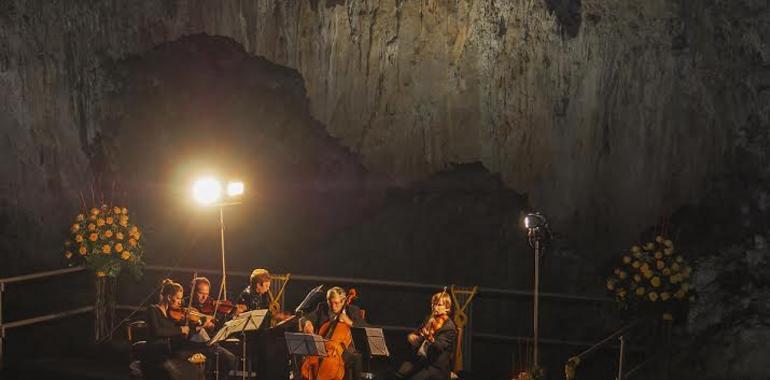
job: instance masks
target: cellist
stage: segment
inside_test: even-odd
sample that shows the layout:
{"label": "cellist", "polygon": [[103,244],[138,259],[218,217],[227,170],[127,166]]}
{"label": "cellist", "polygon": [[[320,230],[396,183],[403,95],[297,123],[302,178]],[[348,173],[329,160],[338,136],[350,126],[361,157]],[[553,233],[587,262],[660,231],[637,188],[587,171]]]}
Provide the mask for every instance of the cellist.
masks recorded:
{"label": "cellist", "polygon": [[414,352],[414,358],[402,364],[396,375],[397,379],[426,380],[449,380],[451,375],[453,352],[457,336],[455,325],[449,315],[452,303],[450,295],[445,290],[433,295],[431,299],[431,314],[418,329],[408,334],[407,339]]}
{"label": "cellist", "polygon": [[[318,328],[327,322],[332,322],[343,323],[350,327],[363,327],[367,324],[362,317],[360,309],[356,306],[348,303],[346,291],[339,287],[332,287],[327,292],[326,297],[327,303],[320,303],[314,311],[305,315],[306,320],[303,326],[304,333],[315,333]],[[360,353],[356,351],[354,347],[349,346],[343,351],[342,358],[345,363],[345,379],[350,380],[356,380],[360,379],[362,368],[362,357]]]}

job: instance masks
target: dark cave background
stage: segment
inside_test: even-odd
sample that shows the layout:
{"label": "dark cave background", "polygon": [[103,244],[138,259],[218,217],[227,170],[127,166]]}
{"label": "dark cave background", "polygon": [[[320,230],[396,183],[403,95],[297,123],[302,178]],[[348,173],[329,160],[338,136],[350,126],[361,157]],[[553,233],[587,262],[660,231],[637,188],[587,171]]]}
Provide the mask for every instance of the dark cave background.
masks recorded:
{"label": "dark cave background", "polygon": [[[615,255],[628,248],[630,235],[644,241],[664,225],[694,266],[697,297],[687,314],[675,323],[669,378],[764,379],[770,332],[769,210],[770,206],[768,110],[767,4],[760,1],[672,3],[658,20],[655,5],[621,6],[613,1],[539,1],[531,14],[544,15],[519,24],[519,12],[495,1],[484,5],[479,19],[463,18],[464,6],[420,5],[418,24],[412,4],[398,2],[395,9],[399,27],[394,37],[376,21],[391,9],[368,2],[311,2],[312,16],[303,5],[245,10],[247,37],[231,31],[226,12],[204,4],[167,1],[147,5],[106,2],[90,9],[9,2],[0,6],[0,69],[3,179],[0,218],[1,276],[7,276],[67,266],[60,253],[66,224],[79,208],[81,196],[89,205],[103,200],[126,204],[145,231],[148,263],[217,269],[219,265],[217,215],[187,201],[190,176],[203,169],[245,179],[248,195],[241,206],[226,209],[228,269],[241,272],[262,265],[277,273],[294,273],[529,290],[533,259],[520,224],[521,214],[540,207],[528,181],[544,181],[553,166],[602,168],[623,145],[622,128],[640,129],[645,152],[672,145],[679,159],[657,158],[680,171],[654,167],[636,150],[620,161],[649,169],[649,189],[618,179],[628,191],[614,198],[603,193],[606,181],[600,176],[548,182],[548,193],[576,192],[572,201],[588,202],[590,209],[548,207],[569,223],[553,224],[557,237],[544,260],[543,291],[603,297],[603,281]],[[504,114],[514,107],[506,88],[518,88],[516,78],[531,72],[539,81],[564,76],[555,105],[528,94],[548,111],[526,120],[537,128],[553,115],[562,134],[584,124],[581,108],[592,109],[591,99],[607,97],[595,111],[605,117],[590,134],[602,147],[598,160],[536,164],[537,145],[521,146],[533,162],[502,158],[503,164],[460,152],[425,159],[430,170],[414,167],[413,146],[422,144],[432,155],[451,150],[448,142],[417,141],[420,134],[446,134],[442,128],[420,130],[414,119],[441,126],[442,104],[421,104],[404,120],[398,104],[383,102],[381,111],[355,108],[356,88],[329,84],[361,81],[360,71],[333,72],[326,62],[294,57],[292,50],[316,52],[327,31],[340,29],[328,15],[344,9],[349,27],[336,42],[358,44],[359,54],[330,51],[327,57],[363,63],[367,27],[370,53],[384,40],[379,63],[393,62],[392,46],[418,46],[397,71],[404,104],[414,101],[413,92],[463,99],[473,93],[461,79],[483,83],[493,77],[499,88],[467,108],[499,107]],[[116,362],[115,348],[94,350],[89,344],[91,316],[83,315],[8,332],[5,355],[11,370],[36,368],[44,358],[66,351]],[[438,80],[421,82],[444,58],[424,40],[410,41],[409,33],[433,32],[447,14],[492,33],[473,36],[468,55],[497,51],[494,76],[479,75],[460,60],[450,62],[461,97]],[[9,287],[4,295],[4,322],[90,303],[92,280],[83,273]],[[542,337],[593,343],[623,323],[612,302],[565,302],[543,299]],[[530,299],[482,295],[474,302],[474,332],[526,337],[531,333]],[[373,323],[392,325],[416,323],[423,315],[429,293],[363,287],[361,303]],[[481,339],[474,342],[473,371],[477,378],[504,378],[524,366],[527,343]],[[595,36],[610,45],[620,61],[600,62],[611,88],[594,94],[570,87],[570,71],[552,73],[553,67],[572,67],[575,74],[597,62],[569,50],[570,43],[591,48]],[[141,281],[121,278],[121,297],[128,302],[140,303],[163,276],[149,271]],[[545,344],[542,351],[549,378],[562,378],[562,363],[582,347]],[[488,116],[495,128],[526,128],[514,117],[451,109],[460,127]],[[616,351],[606,350],[580,368],[579,377],[612,376]],[[366,140],[356,141],[358,116],[391,122]],[[670,94],[662,77],[629,74],[644,65],[672,74],[677,82]],[[559,60],[536,52],[561,45],[578,63],[550,64]],[[314,283],[290,282],[287,303],[297,302]],[[293,18],[320,20],[295,32],[279,23]],[[659,110],[648,100],[672,95],[674,109]],[[381,74],[375,87],[380,95],[389,93],[391,78]],[[561,146],[597,143],[567,133]],[[666,365],[658,363],[641,376],[659,378]],[[703,183],[694,181],[690,167],[707,168]],[[391,140],[404,144],[403,155],[384,149]],[[396,354],[403,354],[398,333],[388,335]],[[406,165],[403,171],[381,169],[384,160]],[[446,127],[458,142],[467,137],[461,128]],[[511,167],[535,176],[511,180]],[[649,194],[660,194],[662,205],[649,206]],[[509,131],[494,138],[512,142],[518,135]],[[654,126],[658,117],[683,124]],[[604,194],[587,200],[580,196],[586,191]],[[690,182],[697,191],[693,195],[679,185]],[[628,118],[626,107],[645,110]],[[242,278],[234,278],[230,289],[244,285]],[[253,25],[264,14],[273,21]],[[680,140],[668,140],[670,128]],[[301,35],[306,44],[291,45]],[[644,359],[632,351],[630,361]],[[651,82],[639,88],[623,85]],[[48,345],[29,344],[47,338]]]}

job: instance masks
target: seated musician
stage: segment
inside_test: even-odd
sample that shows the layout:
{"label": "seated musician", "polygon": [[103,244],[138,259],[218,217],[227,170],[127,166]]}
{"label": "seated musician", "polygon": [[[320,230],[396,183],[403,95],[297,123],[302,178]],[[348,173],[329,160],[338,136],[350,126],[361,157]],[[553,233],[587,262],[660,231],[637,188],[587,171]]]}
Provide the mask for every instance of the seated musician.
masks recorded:
{"label": "seated musician", "polygon": [[[261,268],[256,268],[252,272],[249,279],[249,285],[241,293],[237,303],[239,304],[239,312],[255,310],[268,309],[270,304],[270,300],[269,293],[271,276],[268,270]],[[270,314],[269,311],[266,320],[270,321]],[[268,327],[266,322],[262,324],[264,328]],[[240,308],[241,304],[246,306],[244,308]]]}
{"label": "seated musician", "polygon": [[[315,333],[325,322],[337,320],[338,323],[344,323],[351,327],[362,327],[367,324],[361,317],[360,309],[356,306],[351,304],[349,306],[346,301],[346,294],[345,290],[339,287],[333,287],[328,290],[326,295],[327,303],[320,303],[314,311],[305,315],[306,320],[303,326],[304,333]],[[361,378],[362,366],[362,357],[360,353],[356,351],[354,347],[346,347],[342,357],[345,364],[345,378],[348,380],[357,380]]]}
{"label": "seated musician", "polygon": [[[195,331],[190,334],[191,340],[202,342],[197,347],[206,351],[208,361],[210,365],[215,365],[216,355],[219,355],[220,372],[227,374],[230,369],[235,369],[236,363],[236,356],[228,350],[218,344],[207,346],[202,343],[207,341],[216,334],[217,330],[222,327],[226,316],[218,314],[216,319],[206,318],[203,324],[195,327]],[[214,305],[215,300],[210,297],[211,282],[205,277],[197,277],[192,280],[191,287],[193,291],[191,299],[185,299],[184,303],[199,311],[214,314],[211,310],[215,310]]]}
{"label": "seated musician", "polygon": [[396,375],[398,379],[426,380],[446,380],[450,379],[455,343],[457,336],[455,325],[449,315],[451,308],[451,297],[445,292],[440,292],[433,295],[431,301],[431,315],[419,329],[409,334],[407,339],[414,352],[414,358],[402,364]]}
{"label": "seated musician", "polygon": [[[189,326],[177,324],[171,317],[172,310],[177,310],[181,308],[183,296],[183,287],[169,279],[165,279],[161,284],[158,304],[151,305],[147,310],[148,318],[148,346],[142,358],[142,369],[147,378],[169,375],[173,378],[183,378],[196,370],[186,361],[191,353],[187,350],[183,343],[190,332]],[[173,362],[168,359],[182,359]],[[164,375],[158,371],[167,373]]]}

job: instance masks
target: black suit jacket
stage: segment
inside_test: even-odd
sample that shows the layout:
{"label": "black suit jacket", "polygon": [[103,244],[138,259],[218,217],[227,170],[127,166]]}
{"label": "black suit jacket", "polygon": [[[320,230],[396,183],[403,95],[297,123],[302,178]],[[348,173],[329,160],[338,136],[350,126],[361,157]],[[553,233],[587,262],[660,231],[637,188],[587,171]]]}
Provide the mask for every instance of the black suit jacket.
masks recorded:
{"label": "black suit jacket", "polygon": [[[328,304],[325,302],[320,302],[313,312],[306,314],[304,318],[312,323],[317,333],[323,323],[330,320],[331,313]],[[353,304],[345,306],[345,314],[353,321],[353,327],[362,327],[366,326],[366,322],[361,317],[360,308]]]}
{"label": "black suit jacket", "polygon": [[[449,375],[452,369],[452,365],[454,357],[454,352],[457,336],[456,326],[451,318],[448,318],[441,328],[434,334],[434,342],[428,343],[427,352],[426,364],[440,370],[444,374]],[[425,338],[420,338],[415,349],[419,348]]]}

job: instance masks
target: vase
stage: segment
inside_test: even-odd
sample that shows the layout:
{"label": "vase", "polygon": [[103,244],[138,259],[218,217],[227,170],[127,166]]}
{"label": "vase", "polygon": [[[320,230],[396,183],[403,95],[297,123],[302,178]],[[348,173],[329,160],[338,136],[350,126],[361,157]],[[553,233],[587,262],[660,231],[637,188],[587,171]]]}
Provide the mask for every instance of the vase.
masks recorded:
{"label": "vase", "polygon": [[112,338],[113,328],[115,320],[115,304],[117,281],[117,277],[97,275],[95,285],[95,341],[100,342]]}

